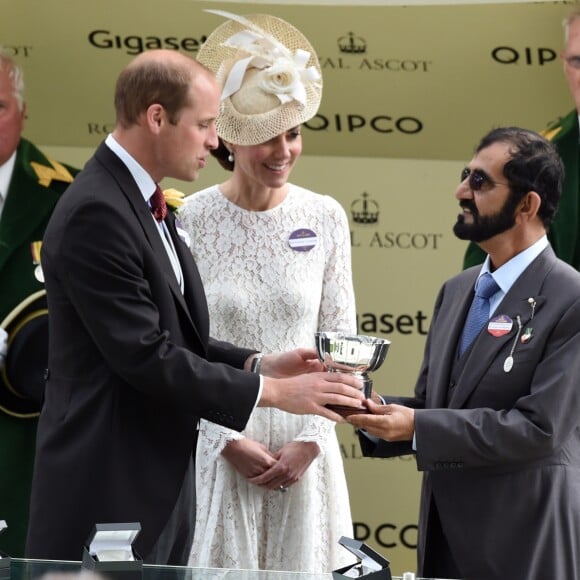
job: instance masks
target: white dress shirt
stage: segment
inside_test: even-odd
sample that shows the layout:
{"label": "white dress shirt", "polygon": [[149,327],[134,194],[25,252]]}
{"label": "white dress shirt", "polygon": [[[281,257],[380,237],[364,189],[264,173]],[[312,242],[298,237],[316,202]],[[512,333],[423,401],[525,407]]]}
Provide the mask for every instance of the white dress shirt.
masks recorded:
{"label": "white dress shirt", "polygon": [[[105,143],[121,160],[126,166],[133,177],[145,201],[150,207],[150,201],[149,201],[156,189],[157,185],[148,173],[114,138],[111,133],[106,138]],[[182,294],[184,291],[184,278],[174,245],[165,222],[158,222],[151,214],[151,218],[156,225],[161,239],[166,251],[179,284]]]}
{"label": "white dress shirt", "polygon": [[9,187],[12,176],[15,163],[16,155],[16,151],[14,151],[10,158],[2,165],[0,167],[0,219],[1,217]]}

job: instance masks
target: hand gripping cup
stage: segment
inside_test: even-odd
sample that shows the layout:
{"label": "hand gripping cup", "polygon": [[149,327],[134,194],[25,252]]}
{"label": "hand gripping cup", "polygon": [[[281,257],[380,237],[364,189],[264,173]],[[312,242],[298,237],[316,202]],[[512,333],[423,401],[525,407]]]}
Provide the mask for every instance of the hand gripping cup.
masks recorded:
{"label": "hand gripping cup", "polygon": [[[362,388],[366,399],[371,397],[373,381],[369,378],[368,373],[377,370],[385,360],[391,342],[386,339],[363,335],[357,335],[335,332],[316,332],[315,337],[316,347],[319,358],[329,372],[342,372],[352,374],[362,381]],[[337,405],[328,405],[328,407],[344,416],[350,414],[367,412],[366,406],[359,409]]]}

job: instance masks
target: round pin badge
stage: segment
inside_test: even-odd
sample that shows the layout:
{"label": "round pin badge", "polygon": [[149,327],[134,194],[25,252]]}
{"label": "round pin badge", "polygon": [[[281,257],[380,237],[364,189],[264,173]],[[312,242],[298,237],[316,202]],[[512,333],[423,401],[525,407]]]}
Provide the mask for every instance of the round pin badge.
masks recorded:
{"label": "round pin badge", "polygon": [[487,329],[488,333],[495,337],[500,337],[508,334],[511,330],[513,326],[513,321],[510,317],[506,315],[501,314],[493,317],[488,323]]}
{"label": "round pin badge", "polygon": [[304,252],[309,251],[314,248],[317,242],[317,236],[315,232],[309,229],[302,228],[292,232],[289,237],[288,244],[295,251],[299,251]]}

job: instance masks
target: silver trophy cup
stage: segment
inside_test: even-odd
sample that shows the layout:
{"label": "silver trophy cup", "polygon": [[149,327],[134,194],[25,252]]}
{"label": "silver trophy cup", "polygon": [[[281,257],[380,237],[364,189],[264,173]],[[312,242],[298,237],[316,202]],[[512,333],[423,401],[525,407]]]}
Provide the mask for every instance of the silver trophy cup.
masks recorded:
{"label": "silver trophy cup", "polygon": [[[362,381],[365,398],[370,398],[372,391],[373,382],[368,373],[377,370],[385,360],[390,344],[390,340],[364,335],[354,335],[337,332],[318,332],[314,334],[318,356],[329,372],[342,372],[352,374]],[[329,406],[343,414],[348,414],[358,412],[366,412],[366,408],[358,410],[349,407],[335,406]]]}

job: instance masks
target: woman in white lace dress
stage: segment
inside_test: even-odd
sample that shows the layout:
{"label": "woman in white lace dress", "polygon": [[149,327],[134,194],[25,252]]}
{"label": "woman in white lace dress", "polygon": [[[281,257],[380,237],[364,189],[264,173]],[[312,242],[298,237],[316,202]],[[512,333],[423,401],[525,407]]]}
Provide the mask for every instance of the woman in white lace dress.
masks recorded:
{"label": "woman in white lace dress", "polygon": [[[277,40],[308,52],[311,64],[303,76],[307,96],[306,106],[291,100],[270,110],[272,101],[261,94],[251,99],[252,113],[268,111],[257,123],[233,94],[221,111],[216,125],[222,142],[216,156],[233,173],[227,181],[190,196],[180,210],[179,219],[191,238],[191,246],[208,298],[212,336],[242,345],[251,345],[267,353],[314,345],[314,333],[319,330],[354,332],[356,328],[348,219],[337,201],[287,182],[302,149],[301,124],[316,113],[322,88],[315,53],[303,36],[286,22],[267,16],[256,16],[242,22],[242,29],[276,36]],[[342,534],[352,538],[352,523],[345,475],[334,423],[316,416],[300,416],[258,407],[241,434],[202,420],[200,427],[196,461],[197,507],[195,536],[189,562],[190,566],[326,572],[352,562],[352,556],[337,543]],[[211,35],[198,58],[220,75],[220,62],[213,62],[217,43],[218,54],[224,57],[223,38],[230,39],[241,29],[236,17],[217,37]],[[246,99],[260,84],[249,72],[251,65],[242,73],[241,91]],[[246,55],[238,46],[237,57]],[[225,85],[230,77],[222,75]]]}

